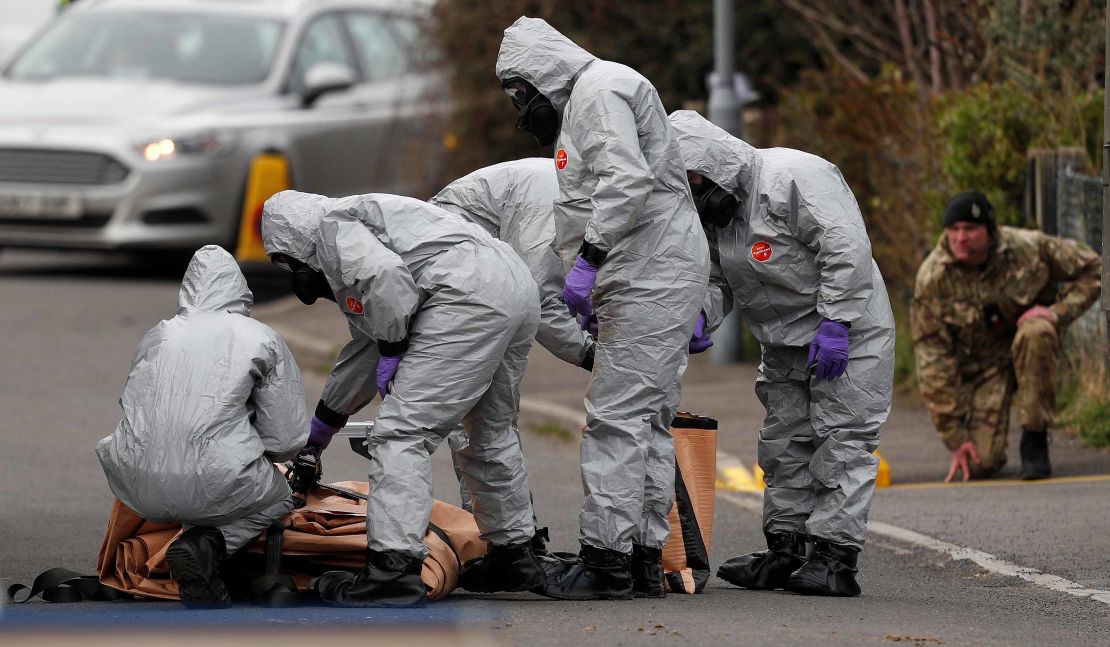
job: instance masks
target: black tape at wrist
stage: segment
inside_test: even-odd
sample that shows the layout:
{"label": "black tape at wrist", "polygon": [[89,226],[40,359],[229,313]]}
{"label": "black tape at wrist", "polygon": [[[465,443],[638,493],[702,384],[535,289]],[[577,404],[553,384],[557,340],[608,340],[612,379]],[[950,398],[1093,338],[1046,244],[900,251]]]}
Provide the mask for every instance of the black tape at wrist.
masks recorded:
{"label": "black tape at wrist", "polygon": [[595,348],[592,344],[588,349],[584,357],[578,366],[592,373],[595,360]]}
{"label": "black tape at wrist", "polygon": [[594,266],[599,268],[607,258],[608,252],[597,247],[586,241],[584,241],[578,253],[582,258]]}
{"label": "black tape at wrist", "polygon": [[337,412],[330,408],[322,401],[319,401],[315,411],[315,416],[329,426],[338,429],[344,427],[347,423],[349,416]]}
{"label": "black tape at wrist", "polygon": [[409,340],[407,337],[399,341],[389,342],[378,340],[377,343],[378,349],[380,354],[385,357],[398,357],[402,355],[407,351],[409,344]]}

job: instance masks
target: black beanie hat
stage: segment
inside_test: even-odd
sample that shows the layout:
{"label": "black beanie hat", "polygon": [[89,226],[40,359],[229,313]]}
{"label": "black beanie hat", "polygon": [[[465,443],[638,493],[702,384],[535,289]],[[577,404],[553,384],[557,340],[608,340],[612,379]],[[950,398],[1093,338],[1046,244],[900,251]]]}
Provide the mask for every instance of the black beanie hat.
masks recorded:
{"label": "black beanie hat", "polygon": [[943,223],[946,228],[958,222],[968,222],[985,225],[993,232],[996,227],[996,216],[993,206],[983,193],[976,191],[970,191],[961,193],[952,198],[945,210]]}

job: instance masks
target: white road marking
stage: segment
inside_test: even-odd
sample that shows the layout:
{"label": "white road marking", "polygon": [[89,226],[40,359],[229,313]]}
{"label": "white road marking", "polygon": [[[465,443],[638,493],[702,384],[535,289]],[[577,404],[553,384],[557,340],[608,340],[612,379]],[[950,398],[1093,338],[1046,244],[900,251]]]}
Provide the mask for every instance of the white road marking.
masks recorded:
{"label": "white road marking", "polygon": [[[869,533],[915,545],[948,555],[952,560],[970,560],[989,572],[1000,575],[1017,577],[1044,588],[1081,598],[1085,598],[1110,605],[1110,591],[1092,589],[1058,576],[1020,565],[999,558],[986,552],[953,544],[910,530],[880,522],[870,521],[868,525]],[[717,492],[718,497],[742,509],[762,515],[762,505],[761,496],[741,496],[730,493]]]}

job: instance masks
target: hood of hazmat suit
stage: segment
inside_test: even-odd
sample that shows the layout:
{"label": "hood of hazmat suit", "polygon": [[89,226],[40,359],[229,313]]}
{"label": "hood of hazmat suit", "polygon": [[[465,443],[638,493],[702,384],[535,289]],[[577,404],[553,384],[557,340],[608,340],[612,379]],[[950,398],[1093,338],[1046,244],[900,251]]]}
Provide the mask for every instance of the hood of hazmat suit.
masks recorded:
{"label": "hood of hazmat suit", "polygon": [[323,271],[349,324],[352,340],[341,353],[317,410],[340,422],[367,403],[375,390],[376,347],[406,347],[370,435],[368,533],[371,549],[424,557],[427,550],[423,542],[432,503],[430,452],[466,418],[471,444],[459,457],[468,488],[473,493],[475,517],[485,539],[497,544],[526,540],[533,532],[531,505],[515,423],[518,407],[519,387],[538,321],[538,287],[523,262],[508,245],[490,236],[484,228],[421,200],[385,194],[369,194],[336,199],[284,190],[269,199],[263,210],[263,234],[268,253],[287,252]]}
{"label": "hood of hazmat suit", "polygon": [[[836,166],[817,156],[786,148],[755,149],[692,111],[675,111],[670,117],[687,167],[733,193],[741,202],[738,215],[725,227],[709,232],[714,269],[704,311],[714,327],[735,303],[763,350],[756,390],[768,411],[759,446],[760,463],[767,472],[764,526],[765,532],[801,532],[842,545],[862,547],[878,461],[872,452],[878,447],[879,429],[889,413],[892,393],[894,324],[882,276],[872,258],[869,240],[857,202]],[[807,348],[823,318],[850,324],[847,373],[833,381],[812,380]],[[816,435],[816,447],[796,441]]]}
{"label": "hood of hazmat suit", "polygon": [[575,365],[581,364],[593,342],[581,328],[561,300],[564,276],[563,265],[554,248],[556,233],[554,217],[554,202],[559,196],[555,165],[547,158],[529,158],[501,163],[477,170],[453,182],[431,199],[431,203],[479,225],[493,236],[509,244],[528,267],[540,290],[541,317],[536,340],[556,357]]}
{"label": "hood of hazmat suit", "polygon": [[291,459],[306,443],[309,421],[300,372],[287,346],[273,330],[249,317],[253,296],[233,256],[218,246],[207,246],[197,251],[188,266],[180,290],[177,314],[148,331],[139,345],[121,399],[124,416],[113,433],[99,441],[96,451],[114,494],[146,519],[158,522],[179,522],[191,525],[223,526],[265,509],[279,507],[291,495],[287,484],[272,463]]}
{"label": "hood of hazmat suit", "polygon": [[679,374],[704,297],[710,266],[706,240],[691,196],[678,147],[657,92],[648,80],[628,66],[595,58],[540,19],[521,17],[505,31],[495,70],[502,82],[517,76],[532,84],[562,111],[562,121],[554,152],[559,191],[555,206],[556,246],[569,272],[583,241],[605,256],[598,269],[591,296],[599,326],[593,376],[586,400],[588,428],[581,452],[585,498],[580,519],[582,544],[630,553],[633,542],[652,548],[663,547],[669,532],[668,515],[673,500],[674,452],[668,428],[680,398]]}

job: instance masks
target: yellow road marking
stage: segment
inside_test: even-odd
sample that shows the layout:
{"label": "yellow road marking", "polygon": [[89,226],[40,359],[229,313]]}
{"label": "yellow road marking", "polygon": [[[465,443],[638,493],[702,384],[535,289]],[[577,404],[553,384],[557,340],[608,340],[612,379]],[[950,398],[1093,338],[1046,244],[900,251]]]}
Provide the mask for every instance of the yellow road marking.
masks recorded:
{"label": "yellow road marking", "polygon": [[903,484],[896,484],[884,489],[896,490],[935,489],[970,487],[992,487],[1015,486],[1047,485],[1077,483],[1100,482],[1110,481],[1110,474],[1103,474],[1099,475],[1093,475],[1053,478],[1041,480],[1033,480],[1027,481],[1016,479],[994,480],[976,480],[965,482],[958,482],[948,483],[938,482]]}

